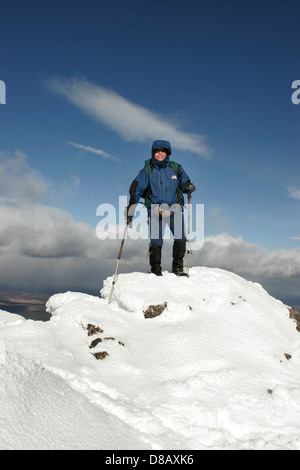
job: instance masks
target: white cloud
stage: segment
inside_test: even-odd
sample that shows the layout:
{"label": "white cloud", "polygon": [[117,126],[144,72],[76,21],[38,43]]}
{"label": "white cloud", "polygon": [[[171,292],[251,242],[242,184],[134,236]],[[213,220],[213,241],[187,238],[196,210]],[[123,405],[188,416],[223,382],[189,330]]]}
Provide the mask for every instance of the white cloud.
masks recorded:
{"label": "white cloud", "polygon": [[300,200],[300,189],[298,189],[294,187],[290,187],[289,189],[288,187],[288,196],[294,199],[299,200]]}
{"label": "white cloud", "polygon": [[300,248],[289,250],[282,249],[269,251],[263,249],[257,245],[244,241],[242,237],[234,238],[225,233],[207,237],[202,250],[195,253],[195,261],[198,261],[206,266],[217,266],[234,272],[243,275],[274,277],[287,278],[300,277]]}
{"label": "white cloud", "polygon": [[59,198],[69,196],[73,197],[77,192],[80,186],[81,182],[79,177],[73,174],[68,175],[68,177],[60,182],[56,183],[46,178],[35,169],[29,166],[27,155],[17,150],[13,153],[0,152],[0,203],[7,204],[16,204],[39,203],[43,202],[50,197],[57,200]]}
{"label": "white cloud", "polygon": [[210,156],[211,152],[205,142],[205,137],[198,134],[185,132],[180,129],[178,124],[169,118],[163,117],[156,113],[130,101],[122,96],[111,90],[99,86],[83,80],[65,80],[52,78],[47,84],[51,91],[66,98],[74,105],[89,116],[119,134],[124,140],[140,142],[151,141],[158,139],[162,139],[169,140],[174,147],[206,158]]}
{"label": "white cloud", "polygon": [[[0,285],[33,290],[53,290],[60,291],[77,288],[88,290],[101,288],[103,280],[114,273],[121,240],[106,239],[100,241],[96,236],[96,229],[84,223],[76,222],[68,212],[54,207],[49,207],[42,204],[41,197],[50,186],[37,171],[29,167],[25,154],[18,152],[13,156],[0,155],[0,195],[0,254],[1,258]],[[222,268],[263,284],[275,296],[299,296],[300,262],[300,249],[267,251],[258,246],[245,241],[240,237],[234,238],[226,233],[206,237],[202,250],[194,251],[190,258],[191,266],[206,266]],[[119,272],[148,271],[149,267],[147,256],[148,245],[146,240],[127,238],[124,247]],[[166,240],[163,249],[163,269],[171,270],[172,242]],[[211,211],[211,216],[219,216],[219,209]],[[27,181],[25,190],[22,186],[23,180]],[[24,192],[30,197],[24,199]]]}
{"label": "white cloud", "polygon": [[[0,249],[1,261],[0,284],[18,288],[62,291],[77,288],[88,290],[100,289],[105,278],[114,274],[121,240],[105,239],[100,241],[96,236],[96,229],[84,223],[76,222],[68,212],[59,209],[31,203],[26,206],[0,206]],[[190,265],[216,267],[234,272],[248,279],[262,283],[275,296],[299,295],[300,261],[300,249],[267,251],[256,245],[244,241],[241,237],[235,239],[225,233],[206,238],[203,248],[190,256]],[[146,256],[148,248],[147,240],[133,240],[129,237],[124,245],[119,272],[149,271],[149,261]],[[163,270],[171,270],[172,241],[165,240],[163,251]]]}
{"label": "white cloud", "polygon": [[[59,191],[62,195],[75,191],[81,181],[75,176],[71,175],[70,180],[55,184],[51,181],[46,181],[39,172],[29,166],[26,155],[18,151],[11,155],[0,152],[0,254],[1,258],[0,285],[19,289],[42,290],[46,291],[53,290],[59,291],[78,287],[90,290],[102,287],[102,280],[114,271],[120,240],[99,240],[96,236],[96,229],[84,223],[75,221],[70,213],[55,207],[50,207],[43,204],[43,198],[50,194]],[[123,269],[131,271],[136,263],[139,242],[128,240],[127,251],[131,256],[123,261]]]}
{"label": "white cloud", "polygon": [[42,201],[45,197],[49,189],[49,182],[34,169],[30,168],[28,164],[26,155],[17,150],[13,155],[7,155],[6,153],[0,152],[0,202],[12,202],[15,200],[20,200],[30,202]]}
{"label": "white cloud", "polygon": [[100,149],[92,148],[94,147],[87,146],[80,144],[75,143],[70,141],[67,141],[66,143],[79,149],[83,151],[92,153],[98,155],[103,156],[101,157],[106,158],[118,162],[122,161],[119,158],[115,157],[108,153]]}
{"label": "white cloud", "polygon": [[[54,290],[59,291],[78,288],[90,290],[102,287],[102,279],[113,274],[120,245],[120,240],[99,240],[96,236],[96,230],[87,224],[75,221],[69,213],[61,209],[31,203],[26,205],[14,206],[0,205],[0,254],[1,258],[0,285],[33,290]],[[122,271],[133,271],[139,264],[139,269],[146,270],[146,261],[142,262],[145,258],[144,254],[145,242],[127,239],[126,244],[126,255],[122,261]]]}

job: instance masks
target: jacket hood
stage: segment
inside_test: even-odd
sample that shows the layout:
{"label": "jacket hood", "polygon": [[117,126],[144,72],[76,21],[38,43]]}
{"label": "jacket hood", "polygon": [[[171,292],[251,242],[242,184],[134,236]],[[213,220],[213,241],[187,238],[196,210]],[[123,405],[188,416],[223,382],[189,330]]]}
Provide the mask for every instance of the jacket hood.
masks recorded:
{"label": "jacket hood", "polygon": [[154,157],[154,151],[159,148],[165,148],[167,151],[167,156],[170,156],[172,152],[170,142],[163,140],[156,140],[153,142],[152,149],[152,157]]}

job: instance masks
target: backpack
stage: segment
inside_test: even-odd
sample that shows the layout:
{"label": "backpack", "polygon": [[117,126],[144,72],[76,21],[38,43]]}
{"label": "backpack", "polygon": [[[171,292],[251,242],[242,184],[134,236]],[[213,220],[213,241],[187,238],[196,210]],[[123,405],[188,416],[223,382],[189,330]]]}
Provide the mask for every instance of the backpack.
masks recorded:
{"label": "backpack", "polygon": [[[148,185],[143,195],[142,196],[145,200],[144,205],[145,205],[147,209],[151,207],[152,202],[149,197],[151,193],[150,190],[150,183],[148,183]],[[179,168],[179,164],[174,161],[169,161],[168,166],[173,169],[178,178],[179,181],[182,175],[182,171]],[[151,161],[153,159],[148,159],[145,161],[145,165],[144,167],[149,181],[150,174],[153,168]],[[180,205],[184,206],[184,200],[181,192],[179,186],[178,188],[180,204]]]}

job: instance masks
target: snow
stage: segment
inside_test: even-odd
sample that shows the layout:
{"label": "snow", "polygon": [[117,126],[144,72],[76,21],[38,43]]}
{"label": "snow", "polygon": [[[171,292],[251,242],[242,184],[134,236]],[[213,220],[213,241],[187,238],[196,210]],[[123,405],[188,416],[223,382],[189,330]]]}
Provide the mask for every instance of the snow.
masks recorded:
{"label": "snow", "polygon": [[[300,449],[300,335],[286,305],[272,297],[258,284],[221,269],[196,267],[190,269],[190,278],[181,278],[167,272],[161,277],[139,272],[118,275],[111,304],[107,304],[113,277],[105,281],[99,298],[79,292],[67,292],[52,296],[46,304],[51,317],[50,322],[35,322],[0,310],[0,449],[90,449],[141,450],[254,449]],[[144,313],[150,305],[162,305],[162,314],[146,319]],[[105,351],[108,355],[98,361],[93,353]],[[97,333],[89,336],[89,324],[99,329]],[[93,348],[89,347],[96,338],[102,340]]]}

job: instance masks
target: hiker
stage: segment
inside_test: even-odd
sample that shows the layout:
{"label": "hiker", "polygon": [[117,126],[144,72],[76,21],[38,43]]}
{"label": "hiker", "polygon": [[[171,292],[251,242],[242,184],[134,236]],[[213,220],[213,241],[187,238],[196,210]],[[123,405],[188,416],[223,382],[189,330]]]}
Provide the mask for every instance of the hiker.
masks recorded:
{"label": "hiker", "polygon": [[129,225],[134,215],[135,208],[141,197],[145,199],[145,205],[148,210],[148,221],[150,225],[150,234],[149,257],[151,272],[158,276],[162,276],[161,263],[161,253],[163,242],[163,237],[165,225],[168,224],[174,238],[173,253],[172,272],[179,276],[187,276],[183,269],[183,261],[186,250],[186,239],[184,227],[184,219],[183,215],[184,205],[183,193],[188,194],[196,190],[196,188],[190,181],[190,179],[181,166],[175,162],[170,161],[171,150],[171,146],[169,142],[164,140],[155,140],[152,146],[152,158],[145,161],[145,166],[139,173],[132,183],[129,190],[130,196],[129,204],[126,210],[126,220]]}

